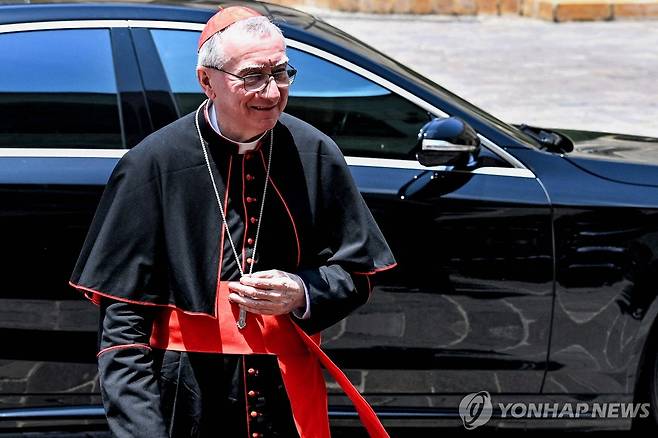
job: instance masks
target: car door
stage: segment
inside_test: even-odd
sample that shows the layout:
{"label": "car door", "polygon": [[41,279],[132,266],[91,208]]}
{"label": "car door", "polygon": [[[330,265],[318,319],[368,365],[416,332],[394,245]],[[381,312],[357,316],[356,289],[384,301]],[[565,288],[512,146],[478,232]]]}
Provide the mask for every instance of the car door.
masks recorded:
{"label": "car door", "polygon": [[[0,239],[3,249],[0,254],[3,278],[0,294],[0,407],[16,409],[3,414],[3,420],[20,420],[23,427],[34,424],[25,421],[35,416],[23,408],[40,407],[40,418],[55,421],[63,418],[88,417],[89,412],[70,410],[71,406],[99,404],[95,351],[99,311],[68,285],[68,280],[107,179],[119,157],[151,129],[146,113],[127,28],[114,30],[77,23],[61,26],[58,22],[36,25],[0,26],[0,202]],[[5,421],[2,428],[14,423]]]}
{"label": "car door", "polygon": [[[496,145],[486,142],[474,171],[423,168],[413,157],[418,129],[441,111],[411,95],[391,91],[395,86],[316,48],[288,40],[289,62],[300,71],[292,87],[286,111],[307,121],[334,138],[343,151],[359,187],[399,261],[396,268],[376,276],[377,285],[368,305],[324,333],[324,349],[345,369],[354,383],[380,410],[396,416],[404,407],[407,417],[427,415],[429,411],[439,415],[439,408],[456,408],[463,393],[484,390],[501,393],[539,393],[545,372],[552,303],[552,244],[550,210],[545,193],[530,171]],[[170,93],[180,115],[193,111],[203,99],[194,72],[198,31],[170,29],[133,30],[143,41],[136,44],[145,60],[153,50],[158,53],[167,82],[153,78],[153,90]],[[331,399],[333,409],[348,402],[336,390]]]}
{"label": "car door", "polygon": [[428,169],[416,162],[417,134],[424,123],[441,112],[412,95],[393,92],[394,86],[335,57],[325,59],[322,52],[290,49],[291,62],[299,71],[299,80],[294,84],[287,110],[328,133],[342,148],[359,187],[396,256],[398,267],[375,276],[376,289],[366,306],[325,333],[324,346],[341,365],[350,370],[353,381],[372,401],[395,416],[397,406],[407,408],[405,415],[427,414],[428,409],[456,408],[463,394],[485,390],[495,393],[539,393],[545,373],[553,293],[553,256],[550,206],[544,191],[535,176],[505,151],[483,138],[483,149],[471,171],[444,168]]}

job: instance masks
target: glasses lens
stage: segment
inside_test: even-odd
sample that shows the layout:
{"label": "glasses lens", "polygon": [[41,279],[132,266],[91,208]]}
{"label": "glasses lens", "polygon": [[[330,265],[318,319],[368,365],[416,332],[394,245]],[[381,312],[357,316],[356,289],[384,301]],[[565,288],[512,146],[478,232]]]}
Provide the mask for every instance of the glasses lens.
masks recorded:
{"label": "glasses lens", "polygon": [[290,81],[290,79],[286,70],[282,70],[282,71],[275,72],[272,74],[278,86],[285,86],[289,85]]}
{"label": "glasses lens", "polygon": [[246,91],[259,91],[264,88],[267,83],[269,79],[269,75],[263,74],[255,74],[249,75],[244,77],[244,83]]}
{"label": "glasses lens", "polygon": [[277,86],[282,87],[288,87],[293,81],[297,72],[294,68],[289,67],[285,70],[275,72],[270,75],[268,74],[254,74],[243,77],[246,91],[255,92],[262,91],[267,85],[271,77],[273,77]]}

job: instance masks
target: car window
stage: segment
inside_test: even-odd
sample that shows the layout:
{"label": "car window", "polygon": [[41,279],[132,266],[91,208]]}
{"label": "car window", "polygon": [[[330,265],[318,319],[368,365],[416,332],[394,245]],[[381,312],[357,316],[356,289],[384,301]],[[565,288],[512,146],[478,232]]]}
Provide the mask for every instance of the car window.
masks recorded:
{"label": "car window", "polygon": [[172,30],[152,29],[151,34],[157,49],[177,105],[180,116],[195,111],[205,97],[197,80],[196,72],[197,54],[196,49],[201,32]]}
{"label": "car window", "polygon": [[[415,145],[420,127],[430,119],[426,111],[375,83],[344,68],[321,58],[293,48],[287,48],[290,62],[299,72],[290,90],[290,98],[285,111],[310,123],[334,139],[346,155],[397,158],[411,158],[410,153]],[[195,74],[196,56],[195,49],[200,32],[153,29],[151,32],[181,114],[194,111],[204,97],[201,93]]]}
{"label": "car window", "polygon": [[286,111],[310,123],[327,134],[336,141],[346,155],[393,158],[411,158],[409,154],[416,144],[418,131],[430,118],[427,112],[405,99],[373,82],[342,67],[314,55],[295,49],[288,49],[290,63],[299,71],[290,92],[290,98]]}
{"label": "car window", "polygon": [[0,147],[69,148],[123,148],[117,92],[109,30],[105,29],[48,30],[0,34]]}

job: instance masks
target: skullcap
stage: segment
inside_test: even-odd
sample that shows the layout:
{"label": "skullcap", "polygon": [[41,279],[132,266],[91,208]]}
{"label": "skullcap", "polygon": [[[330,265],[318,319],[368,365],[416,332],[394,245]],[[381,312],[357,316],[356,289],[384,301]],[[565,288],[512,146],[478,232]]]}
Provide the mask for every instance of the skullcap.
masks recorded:
{"label": "skullcap", "polygon": [[261,16],[263,15],[250,8],[241,6],[233,6],[225,8],[220,7],[218,12],[212,16],[205,26],[199,40],[198,49],[199,51],[203,44],[215,34],[224,30],[231,25],[238,21],[253,17]]}

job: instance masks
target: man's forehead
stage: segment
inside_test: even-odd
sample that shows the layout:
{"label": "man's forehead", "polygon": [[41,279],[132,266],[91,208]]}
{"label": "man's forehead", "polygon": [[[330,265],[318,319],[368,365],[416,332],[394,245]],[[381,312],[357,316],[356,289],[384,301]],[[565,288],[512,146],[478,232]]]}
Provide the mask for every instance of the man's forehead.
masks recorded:
{"label": "man's forehead", "polygon": [[266,69],[280,66],[285,65],[288,61],[288,57],[284,55],[283,57],[278,57],[275,59],[268,60],[267,62],[252,62],[248,60],[243,60],[241,63],[240,60],[236,60],[235,67],[238,71],[253,70],[262,70]]}
{"label": "man's forehead", "polygon": [[282,37],[277,35],[273,35],[265,38],[231,38],[225,41],[225,52],[229,59],[225,66],[234,69],[243,69],[252,67],[260,69],[276,66],[284,63],[288,60],[285,43]]}

